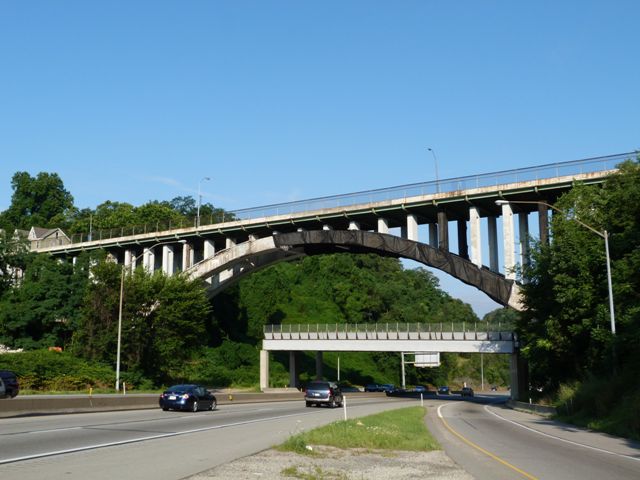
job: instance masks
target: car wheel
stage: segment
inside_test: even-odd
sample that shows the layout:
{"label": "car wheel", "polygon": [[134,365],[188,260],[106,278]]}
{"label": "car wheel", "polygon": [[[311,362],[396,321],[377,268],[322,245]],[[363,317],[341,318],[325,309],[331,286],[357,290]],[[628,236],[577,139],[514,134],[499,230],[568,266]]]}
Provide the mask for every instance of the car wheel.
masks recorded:
{"label": "car wheel", "polygon": [[307,401],[305,402],[306,406],[306,407],[310,407],[312,406],[311,402]]}
{"label": "car wheel", "polygon": [[330,403],[331,408],[336,408],[337,404],[335,400],[335,398],[333,398]]}
{"label": "car wheel", "polygon": [[164,411],[168,411],[170,409],[166,407],[162,407],[163,412]]}
{"label": "car wheel", "polygon": [[197,412],[198,410],[198,402],[194,400],[193,404],[192,409],[193,412]]}
{"label": "car wheel", "polygon": [[217,405],[217,403],[215,399],[214,400],[213,399],[209,408],[210,411],[212,411],[216,409]]}

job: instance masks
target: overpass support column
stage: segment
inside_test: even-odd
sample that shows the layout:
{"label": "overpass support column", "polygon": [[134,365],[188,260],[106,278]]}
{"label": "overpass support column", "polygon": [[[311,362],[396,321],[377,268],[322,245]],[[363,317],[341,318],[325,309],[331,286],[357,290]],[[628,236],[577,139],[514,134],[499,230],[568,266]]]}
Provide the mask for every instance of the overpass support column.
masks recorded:
{"label": "overpass support column", "polygon": [[323,376],[323,353],[322,351],[318,351],[317,353],[316,351],[316,379],[318,380],[322,380]]}
{"label": "overpass support column", "polygon": [[[220,284],[221,283],[222,283],[230,278],[234,275],[234,270],[233,268],[220,272],[218,276]],[[228,237],[227,237],[225,241],[225,248],[228,249],[232,248],[236,245],[236,241],[234,238]]]}
{"label": "overpass support column", "polygon": [[429,224],[428,228],[429,232],[429,245],[434,248],[438,248],[438,225],[436,224]]}
{"label": "overpass support column", "polygon": [[[131,250],[125,250],[124,253],[124,265],[125,267],[129,267],[132,263],[132,259],[134,258],[133,254]],[[133,267],[135,268],[135,264]]]}
{"label": "overpass support column", "polygon": [[502,206],[503,234],[505,278],[515,280],[515,269],[516,265],[515,258],[515,242],[513,218],[513,211],[511,205],[507,203]]}
{"label": "overpass support column", "polygon": [[389,232],[388,220],[384,218],[378,218],[377,225],[377,229],[378,233],[386,234],[390,233]]}
{"label": "overpass support column", "polygon": [[261,391],[265,391],[269,386],[269,351],[265,350],[260,350],[260,387]]}
{"label": "overpass support column", "polygon": [[290,351],[289,354],[289,387],[295,388],[299,388],[298,369],[296,358],[296,351]]}
{"label": "overpass support column", "polygon": [[481,234],[481,222],[479,212],[477,207],[470,207],[469,213],[470,223],[471,256],[472,263],[481,268],[482,266]]}
{"label": "overpass support column", "polygon": [[143,255],[143,267],[147,273],[153,273],[155,266],[155,255],[153,250],[148,248],[144,248]]}
{"label": "overpass support column", "polygon": [[215,246],[213,241],[208,239],[205,239],[203,245],[203,259],[209,258],[215,254]]}
{"label": "overpass support column", "polygon": [[459,256],[465,259],[469,260],[469,253],[467,237],[467,224],[466,220],[458,220],[457,223],[458,247]]}
{"label": "overpass support column", "polygon": [[193,249],[191,245],[187,243],[182,245],[182,256],[181,271],[188,269],[193,263]]}
{"label": "overpass support column", "polygon": [[511,355],[510,371],[511,389],[511,399],[518,401],[527,401],[528,386],[529,382],[528,375],[528,367],[526,361],[520,357],[518,350],[517,348]]}
{"label": "overpass support column", "polygon": [[497,221],[496,217],[488,217],[488,230],[489,252],[489,262],[490,270],[495,272],[499,272],[498,250],[497,229]]}
{"label": "overpass support column", "polygon": [[539,204],[538,207],[539,229],[540,242],[544,245],[548,245],[549,236],[548,238],[549,222],[548,209],[547,205]]}
{"label": "overpass support column", "polygon": [[528,213],[519,213],[518,217],[519,221],[519,235],[521,255],[520,261],[523,268],[529,263],[529,234]]}
{"label": "overpass support column", "polygon": [[169,245],[163,245],[162,252],[162,269],[165,274],[169,276],[172,276],[174,272],[174,253],[173,246]]}
{"label": "overpass support column", "polygon": [[408,214],[406,221],[406,239],[414,241],[418,241],[418,223],[416,215],[412,214]]}
{"label": "overpass support column", "polygon": [[440,210],[437,215],[438,219],[438,226],[439,242],[438,247],[442,250],[449,251],[449,246],[448,223],[448,218],[446,212]]}

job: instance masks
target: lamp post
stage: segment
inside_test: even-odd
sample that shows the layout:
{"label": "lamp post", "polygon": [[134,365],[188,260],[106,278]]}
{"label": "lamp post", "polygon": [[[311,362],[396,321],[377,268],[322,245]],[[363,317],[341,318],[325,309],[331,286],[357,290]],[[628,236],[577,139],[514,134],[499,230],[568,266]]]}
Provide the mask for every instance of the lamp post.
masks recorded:
{"label": "lamp post", "polygon": [[426,148],[432,153],[434,160],[435,169],[436,187],[436,193],[439,193],[439,182],[438,165],[438,161],[435,152],[432,148],[428,147]]}
{"label": "lamp post", "polygon": [[[600,231],[575,218],[572,218],[575,222],[604,239],[606,259],[607,275],[608,289],[611,331],[614,336],[616,334],[615,315],[612,286],[610,259],[608,239],[609,235],[607,230]],[[541,201],[518,201],[496,200],[496,205],[521,204],[534,204],[546,206],[561,214],[566,217],[567,213],[551,204]]]}
{"label": "lamp post", "polygon": [[[116,372],[115,390],[119,393],[120,381],[121,345],[122,321],[123,306],[124,288],[125,268],[124,264],[121,273],[119,305],[118,325],[117,338],[117,349]],[[147,249],[150,250],[158,246],[176,242],[158,242]],[[131,263],[135,263],[145,252],[135,257],[131,260]],[[186,240],[180,240],[176,243],[187,244]]]}
{"label": "lamp post", "polygon": [[196,227],[200,227],[200,217],[201,197],[201,185],[202,181],[209,181],[211,177],[203,177],[198,183],[198,195],[197,208]]}

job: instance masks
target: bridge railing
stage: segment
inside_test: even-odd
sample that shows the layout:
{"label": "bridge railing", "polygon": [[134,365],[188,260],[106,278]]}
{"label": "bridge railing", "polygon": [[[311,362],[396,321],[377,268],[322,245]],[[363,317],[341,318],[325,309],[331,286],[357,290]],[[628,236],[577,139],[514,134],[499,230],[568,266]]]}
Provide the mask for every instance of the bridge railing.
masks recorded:
{"label": "bridge railing", "polygon": [[475,340],[498,341],[515,341],[514,327],[510,324],[502,322],[489,323],[485,322],[463,323],[445,322],[443,323],[386,323],[364,324],[300,324],[264,325],[264,339],[269,340]]}
{"label": "bridge railing", "polygon": [[[620,154],[565,162],[561,162],[532,167],[418,183],[352,193],[236,210],[227,212],[219,211],[214,215],[200,217],[200,226],[206,226],[238,220],[248,220],[265,217],[290,214],[393,200],[486,187],[566,176],[610,171],[615,169],[618,164],[627,159],[635,158],[637,151]],[[177,221],[158,221],[148,224],[95,230],[91,233],[74,233],[68,238],[55,239],[56,244],[33,242],[32,247],[37,248],[93,241],[165,231],[173,229],[196,227],[196,218],[186,217]]]}

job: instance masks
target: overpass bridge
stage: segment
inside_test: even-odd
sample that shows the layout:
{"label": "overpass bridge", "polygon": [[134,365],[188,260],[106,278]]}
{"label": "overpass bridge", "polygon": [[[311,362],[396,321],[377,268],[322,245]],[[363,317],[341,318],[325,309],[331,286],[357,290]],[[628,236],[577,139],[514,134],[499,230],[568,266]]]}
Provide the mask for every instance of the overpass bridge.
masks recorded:
{"label": "overpass bridge", "polygon": [[532,204],[495,204],[496,200],[554,202],[577,182],[599,184],[616,171],[616,165],[626,159],[635,157],[635,152],[614,155],[414,184],[239,210],[230,213],[231,219],[211,224],[205,219],[192,225],[164,226],[159,224],[109,230],[32,242],[32,250],[74,260],[80,253],[96,249],[105,249],[112,260],[134,269],[139,259],[148,271],[161,270],[169,275],[181,271],[193,278],[205,278],[213,295],[248,274],[277,262],[291,260],[307,255],[337,252],[370,252],[397,258],[408,258],[445,272],[479,289],[501,304],[519,308],[516,273],[518,266],[528,261],[530,216],[537,217],[540,240],[547,241],[549,214],[547,206]]}
{"label": "overpass bridge", "polygon": [[439,358],[440,352],[503,354],[509,354],[511,358],[511,395],[517,399],[526,376],[518,373],[522,368],[518,359],[518,339],[510,324],[477,322],[472,324],[466,323],[433,323],[335,324],[309,324],[265,325],[264,330],[263,346],[260,355],[260,384],[262,391],[269,387],[269,352],[274,351],[289,351],[290,386],[299,386],[295,352],[308,351],[316,351],[316,376],[322,378],[322,353],[326,351],[341,352],[397,352],[403,354],[409,352],[418,356]]}

